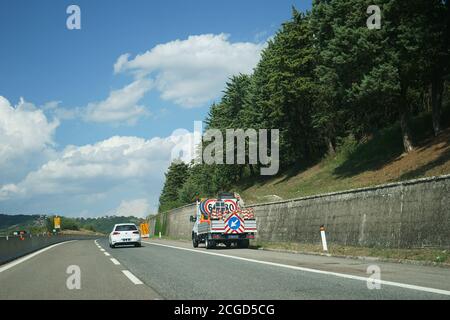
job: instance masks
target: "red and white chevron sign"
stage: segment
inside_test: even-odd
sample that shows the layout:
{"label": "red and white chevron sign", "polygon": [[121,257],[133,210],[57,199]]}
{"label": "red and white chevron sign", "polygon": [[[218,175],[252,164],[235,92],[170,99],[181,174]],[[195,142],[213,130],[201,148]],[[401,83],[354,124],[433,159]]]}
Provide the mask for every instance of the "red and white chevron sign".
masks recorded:
{"label": "red and white chevron sign", "polygon": [[225,233],[228,234],[237,234],[242,233],[245,231],[244,220],[236,213],[238,212],[234,212],[234,213],[227,217],[228,218],[224,221],[225,227]]}

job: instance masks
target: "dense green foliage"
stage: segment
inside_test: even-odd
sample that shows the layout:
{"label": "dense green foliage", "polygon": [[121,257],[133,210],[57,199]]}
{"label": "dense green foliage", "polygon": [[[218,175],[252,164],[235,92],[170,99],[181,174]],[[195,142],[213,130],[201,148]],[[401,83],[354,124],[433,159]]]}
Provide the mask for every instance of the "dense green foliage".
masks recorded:
{"label": "dense green foliage", "polygon": [[[206,129],[214,128],[223,131],[228,128],[280,129],[280,158],[282,170],[308,165],[335,151],[336,145],[350,136],[361,142],[384,128],[399,124],[400,131],[392,138],[402,145],[405,152],[411,151],[417,138],[415,129],[409,118],[422,113],[430,113],[435,135],[439,134],[444,123],[441,116],[443,102],[448,94],[448,82],[450,78],[450,18],[449,1],[431,0],[381,0],[376,3],[381,8],[381,29],[368,29],[366,22],[369,16],[366,11],[372,0],[314,0],[311,12],[303,13],[293,9],[292,18],[284,23],[262,52],[261,59],[252,75],[236,75],[229,80],[220,101],[212,105],[206,121]],[[166,183],[160,198],[160,212],[192,201],[196,195],[210,196],[239,182],[259,174],[257,165],[177,165],[171,165],[166,175]]]}
{"label": "dense green foliage", "polygon": [[62,217],[61,222],[61,226],[62,230],[76,230],[83,229],[103,233],[107,234],[111,232],[115,224],[124,223],[134,223],[139,226],[140,223],[144,220],[136,217],[107,216],[103,217],[93,218],[72,218]]}
{"label": "dense green foliage", "polygon": [[188,173],[188,165],[180,161],[176,161],[171,164],[165,176],[165,183],[159,200],[160,202],[159,211],[164,211],[178,206],[182,203],[178,198],[178,193],[179,189],[184,183],[187,177]]}
{"label": "dense green foliage", "polygon": [[33,233],[39,233],[47,231],[46,220],[45,216],[35,215],[12,215],[0,214],[0,234],[10,234],[16,231],[25,231]]}

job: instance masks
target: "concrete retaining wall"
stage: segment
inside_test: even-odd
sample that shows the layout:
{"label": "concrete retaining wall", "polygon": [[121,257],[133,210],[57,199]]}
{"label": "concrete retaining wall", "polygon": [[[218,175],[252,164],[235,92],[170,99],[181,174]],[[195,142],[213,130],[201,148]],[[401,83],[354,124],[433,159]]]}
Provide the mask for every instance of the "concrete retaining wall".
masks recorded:
{"label": "concrete retaining wall", "polygon": [[[256,240],[268,242],[285,242],[320,243],[319,229],[322,224],[326,227],[328,242],[346,245],[374,246],[394,248],[403,248],[429,246],[442,247],[450,247],[450,175],[437,177],[420,179],[365,188],[269,203],[254,205],[259,233]],[[191,205],[167,212],[167,236],[183,239],[189,239],[192,225],[189,221],[189,216],[195,213],[194,205]]]}
{"label": "concrete retaining wall", "polygon": [[190,216],[194,216],[196,212],[195,203],[190,205],[184,206],[153,217],[150,220],[149,226],[151,235],[155,235],[155,230],[158,234],[157,226],[157,219],[161,230],[165,230],[162,232],[171,237],[179,239],[191,239],[191,232],[193,224],[189,220]]}
{"label": "concrete retaining wall", "polygon": [[99,236],[66,235],[48,236],[35,236],[25,235],[22,241],[19,236],[7,237],[0,237],[0,265],[25,255],[56,243],[72,240],[80,240],[95,239],[101,237]]}

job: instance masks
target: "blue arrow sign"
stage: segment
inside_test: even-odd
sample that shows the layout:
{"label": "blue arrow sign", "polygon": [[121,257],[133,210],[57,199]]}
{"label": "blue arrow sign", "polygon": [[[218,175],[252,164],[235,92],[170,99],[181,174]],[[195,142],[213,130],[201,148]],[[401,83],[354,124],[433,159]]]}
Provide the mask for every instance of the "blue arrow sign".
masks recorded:
{"label": "blue arrow sign", "polygon": [[229,225],[230,229],[235,230],[239,229],[239,228],[241,224],[240,220],[236,217],[235,216],[231,218],[230,218],[228,222],[228,227]]}

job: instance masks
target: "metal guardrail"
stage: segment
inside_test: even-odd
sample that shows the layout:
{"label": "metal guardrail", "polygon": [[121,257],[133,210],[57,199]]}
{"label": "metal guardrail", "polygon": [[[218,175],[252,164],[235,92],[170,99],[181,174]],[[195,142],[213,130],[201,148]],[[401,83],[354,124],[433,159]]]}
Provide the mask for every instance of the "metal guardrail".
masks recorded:
{"label": "metal guardrail", "polygon": [[100,238],[102,236],[84,235],[32,235],[29,234],[21,236],[6,236],[0,237],[0,265],[8,262],[33,252],[54,244],[66,241],[75,240],[88,240]]}

